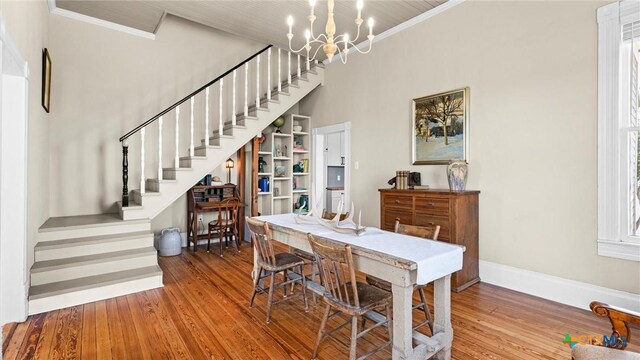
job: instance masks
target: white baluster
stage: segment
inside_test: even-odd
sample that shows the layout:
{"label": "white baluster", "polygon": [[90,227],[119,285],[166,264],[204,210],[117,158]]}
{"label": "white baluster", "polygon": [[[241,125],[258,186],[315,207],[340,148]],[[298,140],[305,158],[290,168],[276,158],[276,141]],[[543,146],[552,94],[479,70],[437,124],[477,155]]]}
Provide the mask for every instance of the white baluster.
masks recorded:
{"label": "white baluster", "polygon": [[278,85],[277,83],[278,88],[278,92],[281,92],[282,90],[281,85],[282,87],[281,68],[281,50],[282,49],[278,48],[278,81],[277,79]]}
{"label": "white baluster", "polygon": [[140,190],[141,194],[145,194],[145,132],[145,128],[144,126],[141,130],[141,162],[140,160],[141,166],[141,171]]}
{"label": "white baluster", "polygon": [[190,116],[190,147],[189,156],[194,156],[194,97],[191,97],[190,102],[190,109],[191,107]]}
{"label": "white baluster", "polygon": [[244,98],[245,102],[244,103],[244,113],[245,119],[248,115],[248,63],[245,63],[245,81]]}
{"label": "white baluster", "polygon": [[158,138],[158,180],[162,180],[163,179],[162,166],[162,146],[163,148],[162,139],[162,138],[163,116],[162,118],[162,115],[159,119]]}
{"label": "white baluster", "polygon": [[236,116],[236,70],[234,70],[233,73],[232,95],[232,125],[235,126],[237,121]]}
{"label": "white baluster", "polygon": [[301,76],[301,58],[299,53],[297,56],[297,78],[299,79]]}
{"label": "white baluster", "polygon": [[309,71],[310,69],[310,63],[309,58],[308,56],[304,58],[307,60],[305,60],[306,62],[306,70]]}
{"label": "white baluster", "polygon": [[256,111],[260,106],[260,59],[260,55],[257,56],[256,75]]}
{"label": "white baluster", "polygon": [[287,76],[288,84],[289,85],[291,85],[292,80],[291,71],[291,53],[292,52],[288,51],[288,69],[287,73],[288,77]]}
{"label": "white baluster", "polygon": [[223,115],[223,89],[224,79],[220,79],[219,92],[219,133],[220,137],[222,137],[224,128]]}
{"label": "white baluster", "polygon": [[174,167],[177,168],[179,167],[179,124],[180,110],[179,106],[177,108],[176,106],[176,111],[175,132],[175,152]]}
{"label": "white baluster", "polygon": [[205,92],[205,123],[205,145],[210,145],[209,124],[209,120],[210,113],[209,115],[210,110],[209,106],[210,98],[210,88],[208,87]]}
{"label": "white baluster", "polygon": [[268,49],[267,58],[267,100],[271,100],[271,48]]}

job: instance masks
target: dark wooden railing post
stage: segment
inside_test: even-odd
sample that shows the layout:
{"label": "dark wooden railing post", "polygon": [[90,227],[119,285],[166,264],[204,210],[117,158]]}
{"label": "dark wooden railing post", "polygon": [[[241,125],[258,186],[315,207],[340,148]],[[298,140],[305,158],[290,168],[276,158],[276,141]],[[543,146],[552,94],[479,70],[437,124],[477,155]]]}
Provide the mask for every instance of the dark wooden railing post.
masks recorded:
{"label": "dark wooden railing post", "polygon": [[128,179],[128,144],[124,140],[122,144],[123,162],[122,161],[123,169],[123,173],[122,177],[123,181],[122,206],[129,207],[129,202]]}

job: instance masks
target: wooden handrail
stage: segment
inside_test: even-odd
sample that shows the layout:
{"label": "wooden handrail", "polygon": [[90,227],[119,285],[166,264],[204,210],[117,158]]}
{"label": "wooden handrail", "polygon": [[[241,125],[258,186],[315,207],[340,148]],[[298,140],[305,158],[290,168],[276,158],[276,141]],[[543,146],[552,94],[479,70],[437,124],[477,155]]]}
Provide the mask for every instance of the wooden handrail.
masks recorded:
{"label": "wooden handrail", "polygon": [[148,125],[154,122],[159,118],[191,98],[226,76],[228,75],[253,59],[273,46],[274,45],[269,45],[264,48],[238,64],[213,80],[209,82],[185,97],[158,114],[141,124],[118,139],[122,142]]}

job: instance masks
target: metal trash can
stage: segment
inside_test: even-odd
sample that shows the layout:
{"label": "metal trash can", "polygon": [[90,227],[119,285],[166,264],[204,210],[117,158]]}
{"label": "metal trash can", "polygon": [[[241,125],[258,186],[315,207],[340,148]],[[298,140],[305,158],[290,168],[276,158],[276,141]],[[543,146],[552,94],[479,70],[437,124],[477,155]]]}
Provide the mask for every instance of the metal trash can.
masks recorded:
{"label": "metal trash can", "polygon": [[161,235],[158,242],[158,248],[160,256],[173,256],[181,254],[181,239],[180,230],[177,228],[166,228],[161,231]]}

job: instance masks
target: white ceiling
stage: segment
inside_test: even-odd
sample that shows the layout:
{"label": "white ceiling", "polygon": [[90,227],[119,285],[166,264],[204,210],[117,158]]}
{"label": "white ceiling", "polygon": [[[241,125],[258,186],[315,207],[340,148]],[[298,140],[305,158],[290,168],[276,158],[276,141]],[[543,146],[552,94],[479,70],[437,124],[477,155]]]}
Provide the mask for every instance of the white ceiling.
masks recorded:
{"label": "white ceiling", "polygon": [[[294,25],[294,39],[299,41],[298,46],[302,45],[303,33],[308,26],[309,3],[305,0],[287,1],[263,0],[247,0],[243,1],[227,0],[194,1],[186,0],[166,1],[146,0],[140,1],[128,0],[124,1],[102,0],[57,0],[56,5],[60,8],[152,33],[156,32],[165,13],[181,17],[224,31],[268,44],[272,44],[284,48],[288,47],[286,36],[287,30],[286,19],[287,15],[293,15],[296,21]],[[378,34],[427,11],[447,1],[445,0],[365,0],[362,16],[365,20],[363,27],[366,36],[366,19],[372,16],[375,20],[374,34]],[[355,0],[344,1],[336,0],[334,13],[338,33],[348,32],[355,37],[355,27],[354,20],[356,16]],[[322,31],[326,22],[326,1],[319,0],[316,6],[317,19],[314,28],[315,33]]]}

